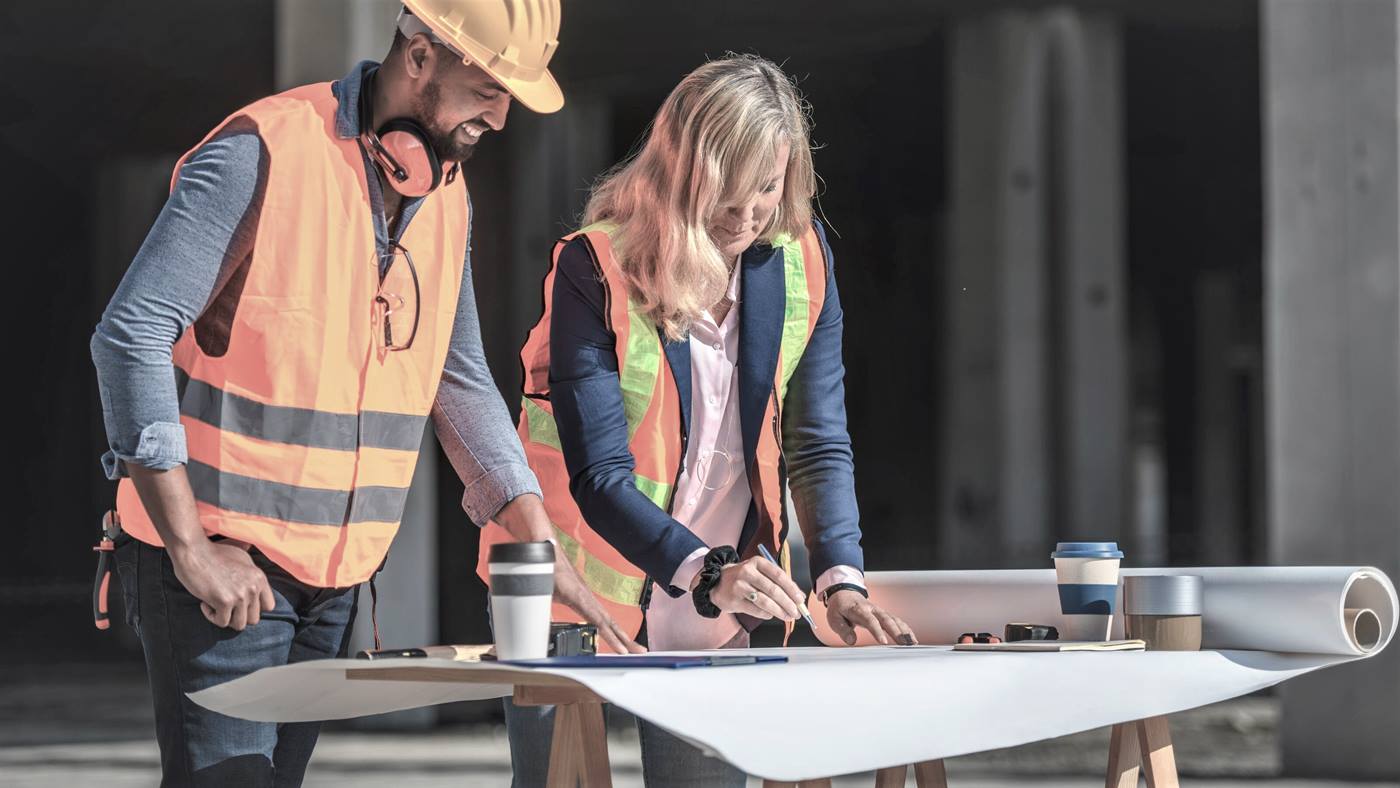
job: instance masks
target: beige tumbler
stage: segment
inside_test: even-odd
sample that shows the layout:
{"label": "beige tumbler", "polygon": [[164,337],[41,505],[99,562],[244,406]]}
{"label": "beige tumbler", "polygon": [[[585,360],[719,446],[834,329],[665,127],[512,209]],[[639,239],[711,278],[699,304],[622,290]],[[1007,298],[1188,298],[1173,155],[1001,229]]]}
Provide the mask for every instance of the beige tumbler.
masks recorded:
{"label": "beige tumbler", "polygon": [[1128,638],[1144,640],[1148,650],[1197,651],[1201,649],[1203,600],[1203,584],[1201,576],[1183,575],[1136,575],[1123,578],[1123,595],[1125,631]]}

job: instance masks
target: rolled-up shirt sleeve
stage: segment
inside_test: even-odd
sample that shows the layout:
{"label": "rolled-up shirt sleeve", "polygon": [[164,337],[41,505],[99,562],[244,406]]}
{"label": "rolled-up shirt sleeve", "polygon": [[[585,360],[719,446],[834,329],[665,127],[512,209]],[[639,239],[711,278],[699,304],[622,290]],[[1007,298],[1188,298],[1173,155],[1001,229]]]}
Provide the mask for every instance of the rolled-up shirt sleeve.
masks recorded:
{"label": "rolled-up shirt sleeve", "polygon": [[476,525],[484,525],[512,500],[526,493],[542,495],[538,481],[526,462],[523,449],[504,401],[491,376],[483,350],[468,247],[450,346],[432,414],[435,431],[446,454],[465,487],[462,503],[464,511]]}
{"label": "rolled-up shirt sleeve", "polygon": [[109,447],[101,459],[107,477],[114,480],[126,476],[129,462],[162,471],[187,462],[187,449],[172,362],[172,348],[251,250],[265,172],[262,142],[255,132],[233,123],[224,134],[206,143],[185,162],[169,197],[102,316],[90,341]]}

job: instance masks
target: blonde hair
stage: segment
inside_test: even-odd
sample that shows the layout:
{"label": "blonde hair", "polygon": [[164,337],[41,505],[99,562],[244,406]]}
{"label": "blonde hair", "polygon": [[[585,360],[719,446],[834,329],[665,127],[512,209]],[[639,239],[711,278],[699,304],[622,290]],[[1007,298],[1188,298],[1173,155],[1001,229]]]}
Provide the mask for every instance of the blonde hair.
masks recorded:
{"label": "blonde hair", "polygon": [[685,338],[693,321],[725,295],[730,275],[728,264],[708,231],[717,210],[762,190],[782,142],[789,143],[784,193],[769,224],[758,237],[770,245],[780,235],[799,237],[811,222],[816,179],[812,164],[807,108],[792,79],[776,65],[755,55],[729,55],[696,68],[676,86],[658,111],[642,149],[597,180],[584,211],[583,225],[605,222],[617,225],[612,235],[613,250],[635,308],[649,317],[672,341]]}

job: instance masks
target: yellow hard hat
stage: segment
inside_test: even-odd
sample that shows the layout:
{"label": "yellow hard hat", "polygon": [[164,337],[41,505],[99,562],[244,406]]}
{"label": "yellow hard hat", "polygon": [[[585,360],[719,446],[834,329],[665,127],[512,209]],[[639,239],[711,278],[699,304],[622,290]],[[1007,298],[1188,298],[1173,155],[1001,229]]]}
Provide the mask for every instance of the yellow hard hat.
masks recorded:
{"label": "yellow hard hat", "polygon": [[444,44],[492,76],[527,108],[540,113],[554,113],[563,106],[563,93],[546,67],[557,48],[561,14],[560,0],[403,0],[404,6]]}

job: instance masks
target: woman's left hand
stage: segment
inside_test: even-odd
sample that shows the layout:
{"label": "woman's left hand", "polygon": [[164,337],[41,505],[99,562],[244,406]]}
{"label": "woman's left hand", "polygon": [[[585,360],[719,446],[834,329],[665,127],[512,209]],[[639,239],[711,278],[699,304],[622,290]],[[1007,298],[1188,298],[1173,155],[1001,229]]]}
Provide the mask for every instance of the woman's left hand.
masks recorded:
{"label": "woman's left hand", "polygon": [[857,638],[856,627],[862,627],[868,630],[879,644],[886,645],[915,645],[917,641],[907,624],[895,616],[876,606],[858,592],[850,590],[839,590],[827,597],[826,606],[828,623],[847,645],[855,645]]}

